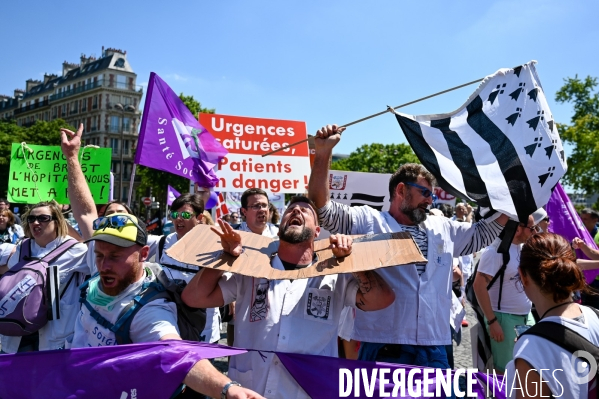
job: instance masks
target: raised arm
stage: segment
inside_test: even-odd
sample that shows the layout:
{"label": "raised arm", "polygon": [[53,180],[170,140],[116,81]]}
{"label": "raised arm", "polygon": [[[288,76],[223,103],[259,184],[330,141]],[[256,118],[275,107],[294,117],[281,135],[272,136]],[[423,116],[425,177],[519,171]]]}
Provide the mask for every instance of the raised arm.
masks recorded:
{"label": "raised arm", "polygon": [[[185,288],[182,294],[182,300],[189,306],[199,308],[206,308],[219,307],[224,305],[224,300],[222,291],[219,285],[219,282],[224,272],[219,270],[204,268],[201,272],[197,273]],[[243,250],[241,244],[241,235],[227,223],[219,219],[218,222],[222,230],[222,232],[212,227],[211,229],[220,237],[222,246],[224,251],[234,256],[239,256]]]}
{"label": "raised arm", "polygon": [[573,249],[579,249],[590,259],[595,260],[599,260],[599,250],[597,250],[588,246],[583,240],[578,237],[575,237],[572,241],[572,245]]}
{"label": "raised arm", "polygon": [[309,182],[308,195],[311,200],[316,204],[317,208],[321,208],[326,205],[329,199],[329,188],[328,181],[329,165],[333,149],[340,140],[341,134],[345,129],[337,127],[337,125],[327,125],[317,131],[315,139],[315,157],[314,164],[312,168]]}
{"label": "raised arm", "polygon": [[67,160],[68,184],[69,196],[74,217],[78,223],[78,225],[84,239],[90,239],[93,233],[92,223],[98,217],[96,208],[88,185],[85,179],[79,159],[79,152],[81,145],[81,138],[83,131],[83,124],[82,123],[76,133],[66,129],[61,129],[61,149]]}

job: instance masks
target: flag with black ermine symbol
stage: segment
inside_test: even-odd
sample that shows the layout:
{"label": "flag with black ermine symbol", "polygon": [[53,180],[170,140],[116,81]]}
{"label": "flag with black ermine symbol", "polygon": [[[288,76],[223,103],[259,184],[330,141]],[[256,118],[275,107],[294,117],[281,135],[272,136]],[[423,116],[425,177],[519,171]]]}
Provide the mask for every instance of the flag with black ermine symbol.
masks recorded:
{"label": "flag with black ermine symbol", "polygon": [[483,81],[462,107],[452,113],[415,116],[396,113],[397,119],[412,148],[424,166],[435,175],[440,186],[450,194],[475,202],[483,208],[497,210],[521,221],[526,221],[529,215],[547,203],[555,186],[567,170],[566,158],[560,138],[535,68],[535,60],[515,68],[502,69],[487,77]]}

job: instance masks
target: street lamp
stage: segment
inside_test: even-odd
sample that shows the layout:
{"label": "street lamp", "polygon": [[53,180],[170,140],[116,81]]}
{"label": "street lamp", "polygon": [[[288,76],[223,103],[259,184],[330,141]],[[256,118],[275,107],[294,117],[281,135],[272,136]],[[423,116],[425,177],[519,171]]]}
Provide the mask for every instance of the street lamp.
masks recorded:
{"label": "street lamp", "polygon": [[123,197],[123,186],[124,170],[123,166],[124,148],[124,116],[125,112],[134,112],[136,108],[131,105],[124,105],[120,103],[117,103],[113,106],[120,111],[121,115],[121,138],[120,142],[121,146],[120,151],[120,167],[119,190],[119,197],[120,195],[119,201],[122,201]]}

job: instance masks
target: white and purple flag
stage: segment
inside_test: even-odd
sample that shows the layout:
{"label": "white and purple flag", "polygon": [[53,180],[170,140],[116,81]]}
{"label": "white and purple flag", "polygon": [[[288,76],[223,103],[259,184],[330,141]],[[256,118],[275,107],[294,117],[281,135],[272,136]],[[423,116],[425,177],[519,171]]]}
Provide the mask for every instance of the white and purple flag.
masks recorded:
{"label": "white and purple flag", "polygon": [[168,185],[167,188],[167,205],[170,206],[171,206],[175,199],[181,195],[178,191],[173,188],[172,186]]}
{"label": "white and purple flag", "polygon": [[396,113],[397,120],[415,153],[426,168],[436,177],[441,188],[452,195],[475,202],[483,208],[494,209],[522,222],[527,220],[529,215],[548,202],[553,188],[566,171],[566,159],[558,132],[534,66],[535,60],[518,67],[498,70],[495,74],[487,76],[462,107],[452,113],[416,116]]}
{"label": "white and purple flag", "polygon": [[203,187],[214,187],[218,180],[213,169],[228,152],[197,120],[171,88],[156,74],[152,72],[150,76],[135,160],[135,163],[181,176],[194,181]]}

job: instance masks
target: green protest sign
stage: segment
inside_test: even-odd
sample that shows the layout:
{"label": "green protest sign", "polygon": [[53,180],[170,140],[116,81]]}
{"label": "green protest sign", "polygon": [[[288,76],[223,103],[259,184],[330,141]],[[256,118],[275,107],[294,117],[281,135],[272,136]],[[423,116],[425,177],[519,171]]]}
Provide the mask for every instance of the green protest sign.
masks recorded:
{"label": "green protest sign", "polygon": [[[68,191],[67,165],[66,160],[59,146],[26,145],[24,154],[21,144],[13,142],[11,152],[10,173],[8,185],[8,198],[11,203],[26,203],[31,204],[55,199],[59,204],[69,204]],[[107,203],[109,199],[111,148],[92,148],[88,147],[80,150],[79,156],[82,169],[92,194],[95,203]]]}

